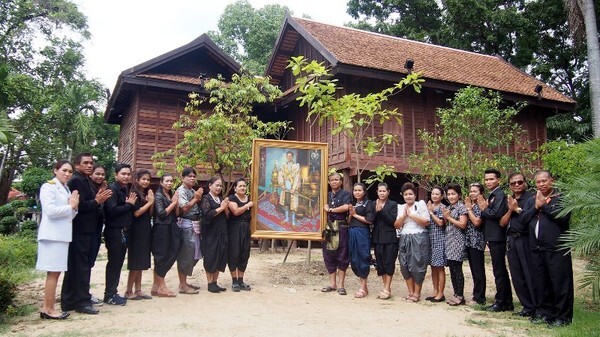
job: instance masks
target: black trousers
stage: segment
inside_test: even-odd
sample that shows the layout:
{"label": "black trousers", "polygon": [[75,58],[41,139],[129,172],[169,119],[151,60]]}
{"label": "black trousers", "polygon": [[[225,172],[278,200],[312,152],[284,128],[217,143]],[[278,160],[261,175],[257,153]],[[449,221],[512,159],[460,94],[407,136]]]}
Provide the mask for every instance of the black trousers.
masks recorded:
{"label": "black trousers", "polygon": [[488,243],[491,259],[496,288],[495,303],[502,305],[512,305],[512,292],[509,274],[506,265],[506,241],[489,241]]}
{"label": "black trousers", "polygon": [[462,261],[447,260],[447,264],[450,270],[451,281],[453,288],[455,297],[456,296],[464,299],[464,276],[462,266]]}
{"label": "black trousers", "polygon": [[550,251],[535,249],[531,251],[534,280],[536,292],[536,313],[552,319],[559,319],[564,321],[571,322],[573,317],[574,287],[571,254],[569,253],[565,255],[565,251]]}
{"label": "black trousers", "polygon": [[127,249],[127,244],[122,240],[121,228],[110,228],[106,227],[104,231],[105,241],[105,246],[106,244],[108,258],[106,268],[106,274],[104,298],[107,299],[116,294],[120,279],[120,275]]}
{"label": "black trousers", "polygon": [[476,248],[467,247],[467,253],[470,269],[472,275],[473,283],[473,298],[477,303],[482,304],[486,302],[486,298],[485,296],[486,290],[486,286],[485,263],[484,252]]}
{"label": "black trousers", "polygon": [[518,298],[523,307],[523,311],[529,313],[533,313],[535,309],[534,282],[533,279],[531,259],[531,251],[529,247],[529,240],[528,236],[512,237],[509,236],[508,241],[508,245],[509,249],[507,254],[512,283]]}
{"label": "black trousers", "polygon": [[61,310],[66,311],[73,310],[87,306],[91,304],[89,291],[90,285],[91,271],[89,259],[91,249],[94,243],[94,233],[73,233],[72,241],[69,245],[68,260],[68,271],[65,272],[61,292]]}

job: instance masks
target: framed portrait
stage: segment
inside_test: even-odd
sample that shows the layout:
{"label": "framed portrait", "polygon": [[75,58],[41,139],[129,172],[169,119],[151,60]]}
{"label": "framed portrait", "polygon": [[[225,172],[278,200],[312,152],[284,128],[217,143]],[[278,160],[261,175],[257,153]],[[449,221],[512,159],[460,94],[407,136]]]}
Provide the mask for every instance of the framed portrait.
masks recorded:
{"label": "framed portrait", "polygon": [[327,198],[327,173],[328,147],[326,143],[320,143],[255,139],[253,143],[252,166],[251,194],[256,206],[252,208],[251,232],[253,238],[266,238],[300,240],[322,240],[321,234],[325,227],[325,213],[323,209]]}

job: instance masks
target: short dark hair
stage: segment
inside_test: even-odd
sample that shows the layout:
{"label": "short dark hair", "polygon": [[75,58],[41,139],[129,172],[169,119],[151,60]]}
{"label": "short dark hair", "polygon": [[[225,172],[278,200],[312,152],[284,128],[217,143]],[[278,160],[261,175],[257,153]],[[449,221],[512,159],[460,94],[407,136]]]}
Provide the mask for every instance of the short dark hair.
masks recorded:
{"label": "short dark hair", "polygon": [[521,175],[519,176],[521,176],[525,179],[526,179],[525,175],[523,173],[519,172],[515,172],[513,173],[508,176],[508,180],[512,179],[513,177]]}
{"label": "short dark hair", "polygon": [[73,170],[73,166],[70,161],[66,160],[62,159],[64,160],[61,160],[57,161],[53,167],[55,170],[59,170],[64,164],[69,164]]}
{"label": "short dark hair", "polygon": [[546,173],[550,179],[551,178],[554,179],[554,178],[551,172],[547,170],[542,169],[537,171],[536,171],[534,175],[534,179],[536,179],[538,175],[543,174],[541,173]]}
{"label": "short dark hair", "polygon": [[162,175],[160,180],[161,184],[163,182],[165,178],[169,177],[173,177],[173,175],[169,173],[166,173]]}
{"label": "short dark hair", "polygon": [[485,170],[484,174],[495,174],[498,179],[501,177],[501,173],[497,169],[491,168],[489,168]]}
{"label": "short dark hair", "polygon": [[443,188],[437,185],[435,186],[431,189],[431,192],[433,192],[433,190],[438,189],[442,195],[443,195],[445,191],[444,190]]}
{"label": "short dark hair", "polygon": [[183,169],[182,173],[182,177],[185,177],[191,174],[192,173],[196,175],[198,175],[197,174],[194,168],[190,167],[187,167]]}
{"label": "short dark hair", "polygon": [[479,190],[480,194],[484,195],[484,189],[482,185],[478,182],[474,182],[476,183],[472,183],[469,185],[469,189],[471,187],[477,187]]}
{"label": "short dark hair", "polygon": [[93,156],[89,153],[85,152],[86,153],[81,153],[76,156],[74,160],[75,165],[80,165],[83,158],[84,157],[91,157],[93,160]]}
{"label": "short dark hair", "polygon": [[447,194],[448,190],[453,190],[460,196],[458,197],[462,197],[462,189],[460,185],[455,183],[451,183],[446,185],[446,192]]}
{"label": "short dark hair", "polygon": [[91,171],[94,171],[99,168],[101,168],[105,170],[106,171],[102,164],[98,163],[95,163],[93,166],[93,170]]}
{"label": "short dark hair", "polygon": [[243,177],[241,177],[237,179],[233,182],[233,188],[236,188],[239,183],[240,182],[244,181],[247,185],[247,182],[245,178]]}
{"label": "short dark hair", "polygon": [[416,195],[416,188],[414,184],[410,182],[407,182],[403,184],[401,188],[401,194],[404,194],[405,191],[412,190]]}
{"label": "short dark hair", "polygon": [[378,188],[381,187],[385,187],[388,192],[390,190],[388,184],[384,182],[380,182],[377,186]]}
{"label": "short dark hair", "polygon": [[115,173],[119,173],[122,169],[127,168],[131,170],[131,166],[130,164],[122,163],[117,163],[115,166]]}

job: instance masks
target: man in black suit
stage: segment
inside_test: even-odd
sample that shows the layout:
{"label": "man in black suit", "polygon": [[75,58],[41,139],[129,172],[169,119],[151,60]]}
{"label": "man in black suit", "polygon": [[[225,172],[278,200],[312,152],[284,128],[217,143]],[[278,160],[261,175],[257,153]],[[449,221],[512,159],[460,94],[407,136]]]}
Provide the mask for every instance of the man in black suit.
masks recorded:
{"label": "man in black suit", "polygon": [[570,213],[559,217],[560,210],[561,196],[553,187],[553,178],[549,171],[541,170],[534,175],[537,191],[535,197],[530,199],[523,211],[523,217],[529,220],[529,238],[534,279],[536,302],[535,315],[531,318],[533,322],[544,322],[552,326],[560,326],[569,325],[573,320],[574,285],[571,254],[567,248],[560,248],[560,236],[570,229]]}
{"label": "man in black suit", "polygon": [[96,243],[95,234],[97,230],[98,214],[98,208],[113,194],[109,190],[96,193],[92,190],[90,178],[93,168],[94,161],[90,153],[83,153],[76,156],[74,162],[76,170],[68,183],[69,189],[73,191],[78,191],[80,198],[77,214],[73,220],[73,233],[72,240],[69,246],[68,263],[68,269],[64,277],[61,293],[61,307],[63,311],[74,310],[81,313],[90,314],[97,314],[98,310],[93,307],[89,291],[91,274],[91,264],[89,260],[90,251]]}
{"label": "man in black suit", "polygon": [[489,247],[496,288],[495,302],[485,310],[497,312],[514,310],[510,280],[506,264],[506,229],[500,225],[500,220],[507,211],[507,203],[505,194],[500,187],[500,179],[501,175],[499,171],[495,169],[486,169],[484,176],[484,182],[487,189],[491,191],[486,201],[481,197],[478,201],[479,206],[482,211],[481,215],[484,222],[484,229],[485,237]]}
{"label": "man in black suit", "polygon": [[508,251],[507,256],[509,264],[510,273],[515,291],[523,307],[521,311],[513,314],[524,317],[529,317],[534,314],[535,308],[534,286],[531,261],[531,253],[529,243],[529,225],[528,221],[524,221],[523,214],[523,210],[525,206],[533,196],[527,189],[527,184],[523,173],[512,173],[508,178],[510,190],[514,193],[507,197],[508,210],[500,221],[501,226],[508,227],[507,231],[508,241]]}

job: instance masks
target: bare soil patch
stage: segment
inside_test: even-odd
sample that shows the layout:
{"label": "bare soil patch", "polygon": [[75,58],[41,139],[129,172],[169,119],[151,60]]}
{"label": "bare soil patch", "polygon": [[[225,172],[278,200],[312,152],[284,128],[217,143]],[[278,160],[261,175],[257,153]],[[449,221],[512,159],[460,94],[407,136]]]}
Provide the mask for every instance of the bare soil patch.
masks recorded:
{"label": "bare soil patch", "polygon": [[[324,268],[320,249],[311,249],[312,262],[308,262],[308,251],[304,248],[293,250],[283,265],[284,253],[260,252],[253,247],[245,281],[253,286],[252,291],[235,293],[230,290],[231,280],[228,272],[220,276],[220,285],[229,288],[225,293],[213,294],[206,291],[206,281],[201,260],[189,281],[202,287],[198,295],[179,294],[176,298],[155,298],[151,300],[133,301],[122,307],[105,305],[99,308],[101,312],[95,316],[72,313],[70,318],[64,321],[41,320],[37,313],[23,318],[12,327],[8,335],[15,336],[208,336],[308,336],[342,335],[353,336],[492,336],[505,335],[518,336],[526,333],[532,326],[524,319],[516,318],[509,313],[493,314],[483,312],[478,305],[451,307],[444,303],[409,303],[405,301],[406,287],[398,271],[393,282],[391,300],[384,301],[376,298],[381,288],[381,282],[373,268],[369,280],[370,293],[367,298],[357,299],[352,296],[359,286],[358,278],[349,269],[346,285],[348,296],[341,296],[335,292],[324,293],[319,290],[329,282]],[[43,278],[20,288],[19,302],[41,304],[43,293]],[[92,293],[101,298],[103,292],[106,253],[103,249],[92,275]],[[152,280],[152,270],[147,270],[143,276],[143,291],[149,293]],[[167,284],[175,291],[178,283],[174,267],[167,276]],[[464,266],[466,280],[465,293],[468,299],[472,286],[467,262]],[[494,291],[492,272],[488,270],[488,301],[492,298]],[[424,285],[423,298],[431,293],[431,280],[427,278]],[[124,293],[127,271],[123,270],[119,292]],[[448,274],[446,289],[446,296],[453,294]]]}

